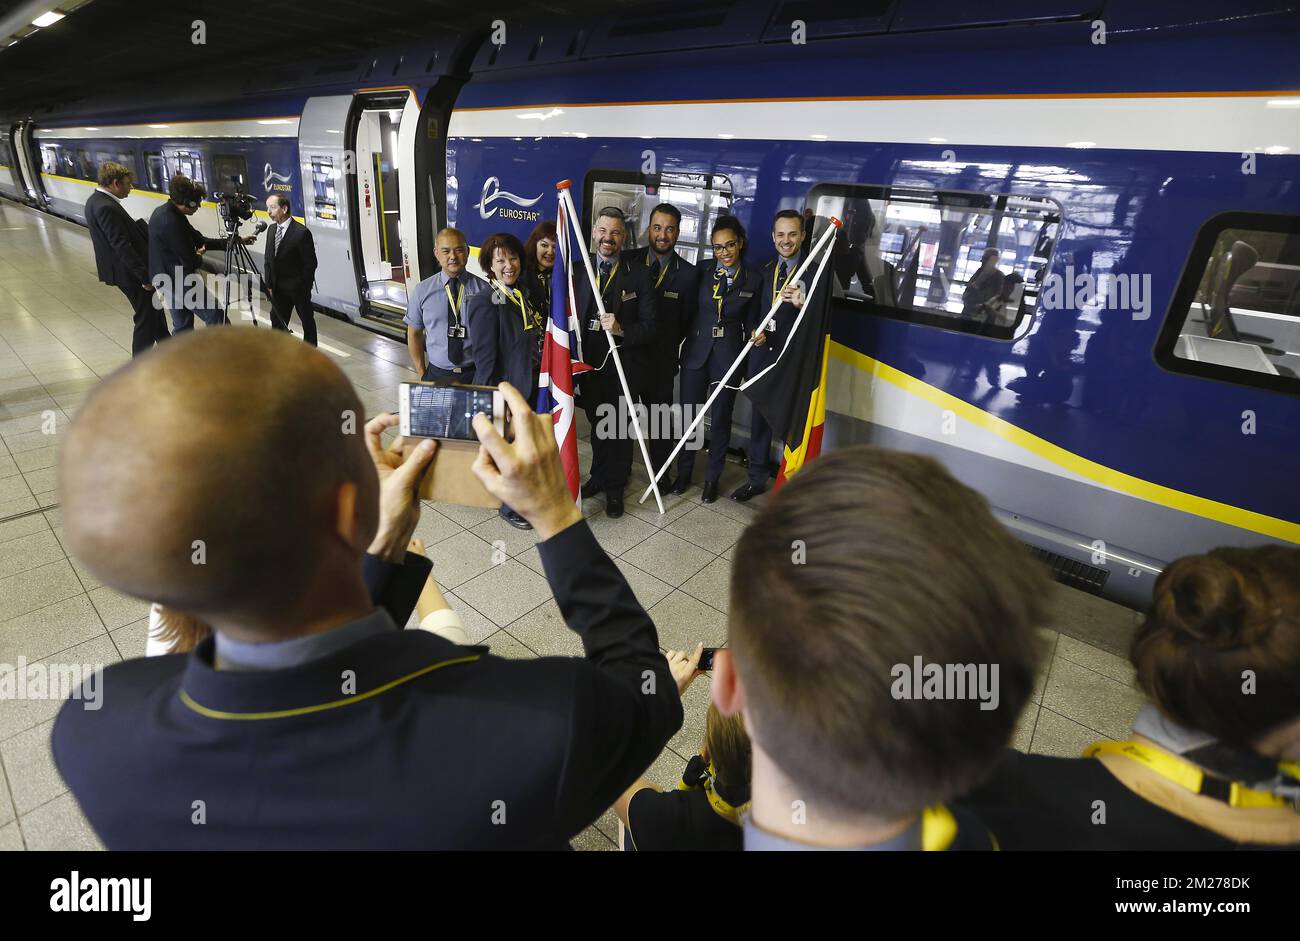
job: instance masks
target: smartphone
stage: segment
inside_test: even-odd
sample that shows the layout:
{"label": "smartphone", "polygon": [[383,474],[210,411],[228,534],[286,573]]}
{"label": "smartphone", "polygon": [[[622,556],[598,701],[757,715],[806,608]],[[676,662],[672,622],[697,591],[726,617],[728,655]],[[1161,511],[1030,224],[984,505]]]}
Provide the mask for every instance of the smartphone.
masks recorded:
{"label": "smartphone", "polygon": [[713,670],[713,665],[714,655],[719,648],[703,648],[697,669],[702,672],[707,672]]}
{"label": "smartphone", "polygon": [[490,386],[446,385],[427,383],[402,383],[399,388],[400,432],[402,436],[424,437],[449,440],[478,441],[471,421],[476,414],[482,413],[489,417],[500,434],[506,436],[507,416],[504,398],[499,390]]}

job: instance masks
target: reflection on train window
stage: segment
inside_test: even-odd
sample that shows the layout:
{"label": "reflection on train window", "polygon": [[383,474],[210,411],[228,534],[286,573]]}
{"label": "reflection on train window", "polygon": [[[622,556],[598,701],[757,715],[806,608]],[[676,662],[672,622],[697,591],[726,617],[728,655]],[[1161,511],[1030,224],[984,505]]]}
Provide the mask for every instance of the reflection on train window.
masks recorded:
{"label": "reflection on train window", "polygon": [[179,173],[202,185],[206,186],[206,178],[202,155],[196,151],[179,150],[168,154],[166,162],[169,178]]}
{"label": "reflection on train window", "polygon": [[1169,369],[1249,384],[1300,392],[1300,217],[1257,214],[1231,213],[1216,217],[1200,232],[1157,347],[1157,358]]}
{"label": "reflection on train window", "polygon": [[248,180],[247,159],[242,155],[231,155],[215,154],[213,158],[214,179],[213,184],[215,191],[248,193]]}
{"label": "reflection on train window", "polygon": [[687,262],[698,263],[707,244],[709,227],[718,216],[729,212],[733,196],[731,180],[724,175],[695,174],[670,172],[648,175],[625,171],[597,170],[587,174],[585,206],[589,208],[591,222],[601,209],[612,206],[622,210],[628,221],[625,249],[644,247],[647,243],[646,235],[653,207],[664,201],[678,208],[682,214],[677,251]]}
{"label": "reflection on train window", "polygon": [[827,272],[840,303],[874,314],[1008,340],[1012,338],[1019,323],[1032,315],[1059,231],[1061,212],[1053,200],[1015,195],[933,191],[897,187],[820,184],[810,192],[805,215],[816,215],[815,233],[819,236],[832,215],[844,222]]}
{"label": "reflection on train window", "polygon": [[98,168],[107,162],[115,162],[130,169],[133,175],[137,175],[137,169],[134,154],[119,152],[97,151],[94,156],[94,163],[95,175],[91,178],[98,179]]}
{"label": "reflection on train window", "polygon": [[313,207],[318,218],[323,220],[334,221],[338,219],[338,210],[336,176],[332,156],[312,155],[311,159],[313,191]]}
{"label": "reflection on train window", "polygon": [[52,145],[41,146],[42,172],[53,175],[58,175],[60,172],[58,148]]}
{"label": "reflection on train window", "polygon": [[167,170],[165,161],[160,152],[146,152],[145,156],[148,188],[156,192],[167,193]]}

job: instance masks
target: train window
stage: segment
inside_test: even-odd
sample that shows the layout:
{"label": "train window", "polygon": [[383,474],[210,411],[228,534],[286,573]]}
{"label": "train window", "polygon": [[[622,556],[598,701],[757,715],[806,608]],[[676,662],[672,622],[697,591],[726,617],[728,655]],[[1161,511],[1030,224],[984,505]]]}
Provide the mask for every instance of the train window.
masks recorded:
{"label": "train window", "polygon": [[215,191],[248,193],[248,174],[246,157],[242,155],[227,155],[217,154],[213,157],[214,182]]}
{"label": "train window", "polygon": [[1156,346],[1156,361],[1171,371],[1294,393],[1300,392],[1300,216],[1235,212],[1221,214],[1211,219],[1198,234]]}
{"label": "train window", "polygon": [[75,152],[79,171],[78,175],[80,179],[89,180],[93,180],[97,179],[97,169],[88,150],[83,149],[79,149]]}
{"label": "train window", "polygon": [[206,178],[202,156],[199,152],[184,150],[179,150],[167,155],[166,163],[169,178],[178,173],[185,175],[195,182],[206,187]]}
{"label": "train window", "polygon": [[13,159],[11,147],[7,140],[0,138],[0,165],[7,167],[13,166]]}
{"label": "train window", "polygon": [[731,180],[724,175],[668,172],[652,175],[613,170],[596,170],[588,174],[585,185],[588,229],[597,212],[610,205],[623,211],[629,223],[625,248],[644,247],[651,213],[655,205],[664,202],[674,205],[682,214],[677,251],[687,262],[696,263],[702,258],[712,220],[730,210],[733,194]]}
{"label": "train window", "polygon": [[160,152],[145,152],[146,176],[149,189],[161,193],[167,192],[167,170],[165,161]]}
{"label": "train window", "polygon": [[78,163],[74,153],[70,150],[62,147],[57,151],[58,161],[58,174],[74,179],[78,177]]}
{"label": "train window", "polygon": [[1005,340],[1013,338],[1017,325],[1033,315],[1061,222],[1060,205],[1049,199],[1014,195],[941,191],[882,186],[819,184],[809,194],[804,216],[816,215],[818,236],[832,215],[842,220],[843,226],[827,271],[838,303],[856,311]]}
{"label": "train window", "polygon": [[41,146],[42,172],[52,175],[58,175],[61,170],[59,163],[59,151],[57,146],[51,145]]}

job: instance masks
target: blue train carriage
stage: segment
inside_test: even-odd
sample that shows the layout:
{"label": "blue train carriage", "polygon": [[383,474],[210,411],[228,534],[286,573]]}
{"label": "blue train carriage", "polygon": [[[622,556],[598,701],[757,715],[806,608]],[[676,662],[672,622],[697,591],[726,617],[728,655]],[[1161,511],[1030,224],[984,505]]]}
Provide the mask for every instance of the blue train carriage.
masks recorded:
{"label": "blue train carriage", "polygon": [[[451,117],[447,147],[449,217],[476,245],[496,229],[526,236],[537,218],[555,218],[554,181],[581,180],[580,211],[616,204],[633,219],[631,244],[641,245],[649,207],[666,198],[683,210],[682,249],[688,260],[707,256],[708,227],[719,212],[732,211],[750,228],[750,262],[772,256],[768,224],[778,209],[812,210],[820,230],[832,214],[846,221],[831,268],[836,296],[825,443],[828,448],[862,440],[934,455],[986,496],[1009,526],[1069,583],[1137,606],[1146,602],[1153,577],[1168,560],[1219,545],[1300,541],[1300,191],[1300,81],[1294,56],[1298,23],[1286,12],[1227,18],[1200,2],[1148,9],[1053,0],[1032,5],[1040,21],[994,25],[954,4],[900,0],[881,14],[810,26],[807,45],[792,44],[784,13],[739,4],[693,18],[687,30],[668,16],[620,17],[594,26],[561,24],[480,52]],[[738,408],[736,437],[749,426]],[[1095,18],[1110,32],[1099,44]]]}

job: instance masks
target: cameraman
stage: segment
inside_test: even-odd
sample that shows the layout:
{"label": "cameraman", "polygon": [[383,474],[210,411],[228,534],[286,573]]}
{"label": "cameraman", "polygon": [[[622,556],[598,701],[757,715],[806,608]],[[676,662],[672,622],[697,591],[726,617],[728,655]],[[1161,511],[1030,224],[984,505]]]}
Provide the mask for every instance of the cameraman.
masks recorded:
{"label": "cameraman", "polygon": [[[192,329],[195,313],[209,326],[224,323],[224,314],[210,295],[199,271],[201,256],[209,249],[225,251],[225,240],[205,238],[193,227],[188,218],[197,211],[206,195],[205,187],[178,173],[170,181],[168,202],[153,212],[149,224],[149,264],[151,281],[162,295],[171,311],[174,333]],[[251,235],[243,241],[252,242]]]}
{"label": "cameraman", "polygon": [[306,226],[293,219],[288,198],[280,194],[271,194],[266,202],[267,211],[273,223],[267,234],[263,278],[272,306],[272,327],[288,331],[293,311],[296,307],[303,327],[303,340],[310,345],[317,346],[317,334],[311,297],[317,263],[312,235]]}

